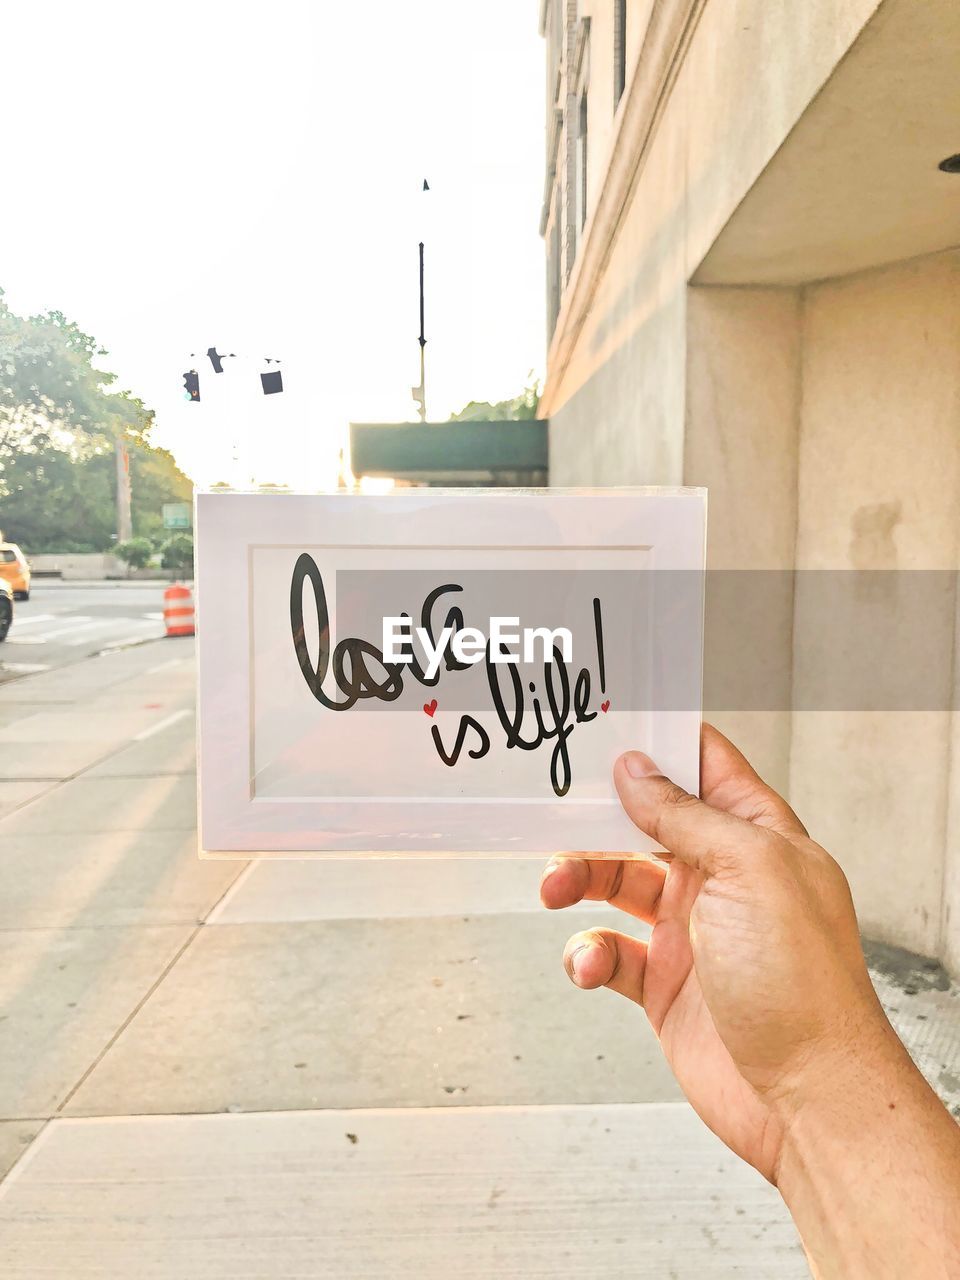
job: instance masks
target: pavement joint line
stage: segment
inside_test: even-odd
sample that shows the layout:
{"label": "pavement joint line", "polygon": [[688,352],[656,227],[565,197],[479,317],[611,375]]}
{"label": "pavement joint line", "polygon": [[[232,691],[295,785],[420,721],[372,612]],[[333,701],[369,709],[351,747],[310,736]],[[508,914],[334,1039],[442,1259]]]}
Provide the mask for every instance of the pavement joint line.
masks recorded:
{"label": "pavement joint line", "polygon": [[147,928],[152,931],[167,930],[181,931],[186,926],[205,924],[195,913],[188,918],[177,921],[165,921],[154,923],[145,923],[138,921],[130,923],[35,925],[0,925],[0,935],[9,934],[69,933],[98,933],[130,931]]}
{"label": "pavement joint line", "polygon": [[260,860],[252,859],[242,869],[239,874],[227,888],[216,904],[209,911],[204,922],[206,926],[215,926],[218,922],[220,916],[234,896],[250,877]]}
{"label": "pavement joint line", "polygon": [[[70,832],[52,831],[26,831],[17,833],[21,836],[27,836],[43,839],[58,837],[102,836],[143,834],[144,828],[140,826],[114,828],[71,828]],[[168,832],[188,834],[196,832],[196,826],[166,826],[154,824],[150,828],[150,832]],[[50,794],[56,788],[50,788],[41,796],[35,797],[16,810],[11,810],[0,819],[0,823],[16,812]],[[92,781],[108,783],[129,780],[122,776],[118,778],[108,776],[92,779]],[[229,857],[221,857],[219,861],[230,861]],[[240,856],[237,861],[246,861],[246,857]],[[172,778],[186,775],[164,775]],[[72,777],[69,781],[77,780]]]}
{"label": "pavement joint line", "polygon": [[331,1107],[252,1109],[248,1111],[209,1111],[102,1114],[79,1116],[0,1117],[0,1122],[41,1123],[41,1128],[0,1181],[0,1202],[9,1189],[36,1158],[38,1150],[50,1139],[50,1134],[62,1127],[79,1128],[92,1125],[169,1124],[190,1123],[199,1120],[221,1122],[232,1126],[249,1118],[266,1120],[281,1117],[339,1116],[344,1120],[401,1115],[412,1118],[442,1116],[444,1120],[461,1115],[581,1113],[640,1111],[669,1112],[690,1110],[690,1104],[685,1101],[651,1101],[622,1103],[574,1103],[462,1105],[457,1106]]}
{"label": "pavement joint line", "polygon": [[147,728],[134,736],[133,741],[138,742],[146,741],[151,737],[192,714],[192,708],[188,707],[174,712],[159,722]]}
{"label": "pavement joint line", "polygon": [[[205,926],[204,920],[199,920],[158,976],[140,998],[133,1009],[111,1035],[93,1060],[61,1101],[51,1118],[60,1118],[63,1111],[146,1004],[185,954]],[[215,910],[224,894],[213,906],[207,917]],[[229,891],[229,885],[224,893]]]}
{"label": "pavement joint line", "polygon": [[[11,807],[0,819],[0,824],[13,815],[44,799],[54,791],[70,782],[78,780],[91,770],[104,763],[115,755],[129,747],[130,740],[121,746],[106,753],[67,777],[55,780],[53,785],[47,788],[39,794]],[[128,834],[141,831],[142,827],[126,828],[110,828],[109,834]],[[186,827],[155,827],[155,830],[180,830],[187,831],[195,828]],[[73,834],[97,834],[97,831],[81,832],[75,829]],[[4,779],[1,781],[30,781],[34,779]],[[93,781],[114,781],[114,778],[98,778]],[[44,833],[39,831],[37,835],[54,835],[59,834],[54,832]],[[167,774],[161,776],[174,777],[190,775]],[[151,778],[155,775],[137,775]],[[102,831],[98,834],[107,834]]]}
{"label": "pavement joint line", "polygon": [[[54,791],[69,782],[75,781],[91,770],[97,767],[129,747],[137,739],[126,739],[119,745],[109,750],[86,765],[64,778],[55,780],[54,785],[46,789],[37,796],[15,805],[0,818],[0,824],[14,814],[20,812],[50,795]],[[28,781],[35,779],[22,779]],[[189,712],[190,708],[184,709]]]}
{"label": "pavement joint line", "polygon": [[51,1128],[51,1117],[37,1117],[42,1120],[42,1127],[19,1155],[3,1177],[0,1177],[0,1200],[4,1196],[9,1188],[21,1174],[24,1167],[28,1166],[35,1157],[36,1151],[49,1133]]}
{"label": "pavement joint line", "polygon": [[134,1007],[110,1036],[92,1061],[60,1102],[51,1118],[60,1118],[62,1112],[116,1043],[188,949],[204,926],[202,921],[197,923],[162,971],[136,1003]]}
{"label": "pavement joint line", "polygon": [[144,674],[148,676],[159,673],[159,672],[174,666],[180,665],[187,659],[178,657],[161,663],[148,669]]}
{"label": "pavement joint line", "polygon": [[77,1116],[53,1115],[45,1118],[50,1126],[83,1126],[92,1124],[163,1123],[190,1122],[198,1118],[212,1118],[230,1122],[246,1118],[272,1118],[280,1116],[322,1116],[337,1115],[356,1117],[389,1116],[441,1116],[533,1113],[546,1114],[562,1112],[633,1111],[692,1111],[691,1104],[685,1100],[653,1100],[628,1102],[550,1103],[503,1103],[429,1106],[410,1105],[359,1107],[255,1108],[230,1112],[225,1109],[169,1112],[144,1112],[125,1114],[97,1114]]}

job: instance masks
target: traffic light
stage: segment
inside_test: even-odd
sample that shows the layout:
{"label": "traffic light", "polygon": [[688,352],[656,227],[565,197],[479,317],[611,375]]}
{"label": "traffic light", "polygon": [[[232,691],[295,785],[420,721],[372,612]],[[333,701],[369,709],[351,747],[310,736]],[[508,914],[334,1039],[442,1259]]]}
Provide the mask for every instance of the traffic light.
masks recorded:
{"label": "traffic light", "polygon": [[194,369],[184,373],[183,379],[185,390],[185,399],[195,402],[199,402],[200,398],[199,377],[198,373]]}

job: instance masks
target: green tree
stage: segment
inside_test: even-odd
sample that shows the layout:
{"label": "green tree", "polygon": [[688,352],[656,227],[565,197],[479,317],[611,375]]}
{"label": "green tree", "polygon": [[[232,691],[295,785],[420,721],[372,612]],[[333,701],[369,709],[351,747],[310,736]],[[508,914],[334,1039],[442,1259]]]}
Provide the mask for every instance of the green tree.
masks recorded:
{"label": "green tree", "polygon": [[162,505],[173,502],[192,502],[193,486],[191,481],[178,467],[173,457],[168,451],[153,447],[142,439],[128,445],[130,461],[133,530],[135,534],[157,541],[166,536],[162,524]]}
{"label": "green tree", "polygon": [[94,367],[94,360],[106,354],[91,336],[56,311],[24,318],[12,313],[0,293],[0,528],[29,552],[108,550],[116,533],[116,498],[115,447],[118,437],[125,441],[130,457],[133,527],[138,536],[159,537],[162,502],[190,500],[192,485],[168,452],[154,448],[148,439],[154,416],[136,396],[113,389],[117,376]]}
{"label": "green tree", "polygon": [[150,418],[141,401],[126,392],[111,391],[117,375],[94,368],[92,359],[108,354],[95,340],[57,310],[24,319],[11,312],[0,289],[0,462],[13,451],[41,447],[52,443],[84,453],[100,437],[115,439],[120,432],[141,435],[149,429]]}
{"label": "green tree", "polygon": [[457,413],[451,415],[449,420],[453,422],[520,420],[531,420],[536,418],[541,390],[540,384],[531,370],[529,383],[519,395],[511,399],[495,402],[472,401]]}

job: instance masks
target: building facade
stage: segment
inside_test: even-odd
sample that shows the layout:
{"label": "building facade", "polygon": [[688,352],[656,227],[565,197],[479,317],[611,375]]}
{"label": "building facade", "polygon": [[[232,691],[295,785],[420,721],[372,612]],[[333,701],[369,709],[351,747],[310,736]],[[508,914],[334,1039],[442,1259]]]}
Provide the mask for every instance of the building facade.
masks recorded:
{"label": "building facade", "polygon": [[[960,7],[952,0],[544,0],[540,14],[547,59],[546,174],[541,225],[547,256],[548,368],[540,415],[549,418],[550,480],[555,485],[702,484],[710,488],[710,568],[770,573],[753,662],[777,668],[785,685],[783,698],[741,699],[709,711],[791,801],[849,874],[865,932],[960,967],[960,751],[954,749],[958,679],[955,575],[960,544],[960,173],[940,164],[960,151]],[[876,619],[913,626],[903,651],[928,677],[885,705],[822,686],[842,635],[822,645],[826,587],[806,570],[869,575]]]}

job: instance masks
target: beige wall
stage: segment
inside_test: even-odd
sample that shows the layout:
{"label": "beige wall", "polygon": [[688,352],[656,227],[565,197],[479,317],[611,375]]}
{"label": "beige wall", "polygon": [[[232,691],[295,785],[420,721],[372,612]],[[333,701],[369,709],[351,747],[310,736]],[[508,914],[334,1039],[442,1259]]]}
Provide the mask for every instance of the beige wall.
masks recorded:
{"label": "beige wall", "polygon": [[[956,567],[960,509],[960,253],[941,254],[806,289],[803,312],[803,370],[797,563],[799,569],[928,570]],[[920,709],[879,712],[828,710],[794,712],[791,763],[791,797],[816,834],[842,862],[851,879],[864,927],[874,935],[928,953],[948,949],[942,914],[944,878],[957,850],[947,851],[951,718],[945,710]],[[816,605],[807,613],[798,600],[795,627],[795,699],[803,707],[822,662],[817,636],[825,621]],[[926,619],[931,665],[942,671],[944,687],[950,686],[954,644],[953,614],[938,621],[932,610]],[[908,587],[889,582],[889,610],[903,609]],[[936,689],[935,670],[916,683],[926,692]],[[903,628],[916,629],[917,619],[903,615]]]}
{"label": "beige wall", "polygon": [[[735,741],[776,789],[788,790],[791,730],[790,711],[793,629],[792,571],[796,547],[802,308],[799,291],[787,289],[690,288],[687,303],[687,354],[683,484],[709,486],[708,586],[706,612],[705,715]],[[762,699],[743,684],[750,673],[763,693]],[[768,571],[749,584],[743,570]],[[765,706],[751,707],[751,695]],[[751,659],[742,661],[747,646]]]}
{"label": "beige wall", "polygon": [[[691,287],[687,303],[684,483],[708,485],[710,492],[710,568],[718,570],[762,569],[930,571],[956,568],[960,533],[960,252],[954,251],[802,288]],[[824,693],[823,675],[845,638],[824,610],[824,595],[800,573],[795,597],[772,594],[757,622],[708,607],[717,580],[708,583],[707,698],[711,671],[740,671],[728,646],[752,642],[758,683],[774,693],[785,669],[792,674],[783,703],[796,711],[725,709],[711,718],[739,742],[771,782],[785,790],[814,835],[834,853],[849,876],[863,927],[869,935],[943,958],[960,971],[960,784],[950,711],[957,629],[951,601],[919,618],[908,611],[912,600],[926,600],[926,590],[890,577],[879,582],[880,600],[865,600],[861,620],[876,606],[897,618],[903,637],[923,636],[926,653],[915,706],[880,711],[850,710],[846,686]],[[936,591],[950,591],[952,580],[936,578]],[[889,664],[889,646],[876,659]]]}
{"label": "beige wall", "polygon": [[[922,634],[926,650],[915,706],[877,711],[850,709],[845,686],[825,693],[822,677],[845,638],[824,611],[824,594],[800,574],[795,598],[771,597],[758,624],[708,608],[707,694],[711,669],[730,670],[728,645],[753,641],[758,683],[776,691],[769,669],[793,673],[784,703],[796,711],[726,709],[713,717],[789,796],[811,830],[845,866],[865,932],[960,966],[960,784],[950,711],[957,623],[951,601],[919,618],[909,612],[911,600],[926,601],[927,571],[956,569],[960,527],[960,251],[955,250],[800,289],[692,287],[687,301],[684,482],[710,486],[710,567],[718,570],[759,569],[915,571],[912,584],[890,577],[877,584],[882,598],[863,602],[863,620],[875,606],[895,617],[905,638]],[[936,578],[936,592],[951,591],[952,580]],[[890,663],[889,646],[876,659]]]}

